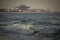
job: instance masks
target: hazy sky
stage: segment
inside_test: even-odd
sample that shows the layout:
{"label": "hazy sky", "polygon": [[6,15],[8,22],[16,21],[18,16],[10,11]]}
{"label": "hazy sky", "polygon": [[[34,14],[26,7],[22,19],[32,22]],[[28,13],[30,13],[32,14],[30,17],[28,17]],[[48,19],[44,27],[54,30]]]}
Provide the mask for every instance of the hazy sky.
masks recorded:
{"label": "hazy sky", "polygon": [[27,4],[25,5],[29,6],[34,9],[44,9],[48,8],[52,10],[55,10],[60,11],[60,0],[0,0],[0,8],[13,8],[21,4]]}

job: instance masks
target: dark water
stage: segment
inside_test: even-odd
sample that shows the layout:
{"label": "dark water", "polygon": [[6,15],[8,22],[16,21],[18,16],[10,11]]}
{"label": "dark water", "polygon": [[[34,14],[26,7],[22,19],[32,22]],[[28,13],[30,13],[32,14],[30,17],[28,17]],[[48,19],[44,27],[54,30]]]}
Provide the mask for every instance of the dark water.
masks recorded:
{"label": "dark water", "polygon": [[27,13],[13,12],[0,12],[0,40],[59,40],[60,36],[60,13],[56,12],[52,12],[42,13]]}

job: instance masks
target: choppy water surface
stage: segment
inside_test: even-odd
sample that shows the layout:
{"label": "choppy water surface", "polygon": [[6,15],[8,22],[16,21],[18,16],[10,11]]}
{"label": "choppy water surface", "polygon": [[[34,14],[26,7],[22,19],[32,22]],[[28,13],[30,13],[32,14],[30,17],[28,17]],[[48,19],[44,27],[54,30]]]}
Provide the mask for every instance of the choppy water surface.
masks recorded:
{"label": "choppy water surface", "polygon": [[56,12],[52,12],[42,13],[27,13],[13,12],[0,12],[0,40],[59,40],[60,36],[60,13]]}

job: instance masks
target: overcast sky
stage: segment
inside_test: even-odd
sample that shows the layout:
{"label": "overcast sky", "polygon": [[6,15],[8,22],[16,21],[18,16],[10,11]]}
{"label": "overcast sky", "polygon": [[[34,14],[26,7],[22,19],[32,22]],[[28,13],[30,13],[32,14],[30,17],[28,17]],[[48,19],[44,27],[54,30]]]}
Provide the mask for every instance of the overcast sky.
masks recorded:
{"label": "overcast sky", "polygon": [[55,10],[60,11],[60,0],[0,0],[0,8],[14,8],[19,5],[23,4],[27,4],[25,5],[29,6],[34,9],[44,9],[48,8],[52,10]]}

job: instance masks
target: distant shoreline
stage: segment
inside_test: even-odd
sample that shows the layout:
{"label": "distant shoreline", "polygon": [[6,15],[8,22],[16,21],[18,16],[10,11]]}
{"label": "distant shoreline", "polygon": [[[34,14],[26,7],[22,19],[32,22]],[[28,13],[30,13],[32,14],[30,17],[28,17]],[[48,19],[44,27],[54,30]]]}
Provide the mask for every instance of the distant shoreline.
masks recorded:
{"label": "distant shoreline", "polygon": [[0,12],[1,13],[60,13],[60,12],[56,12],[52,11],[53,12],[49,11],[51,12]]}

